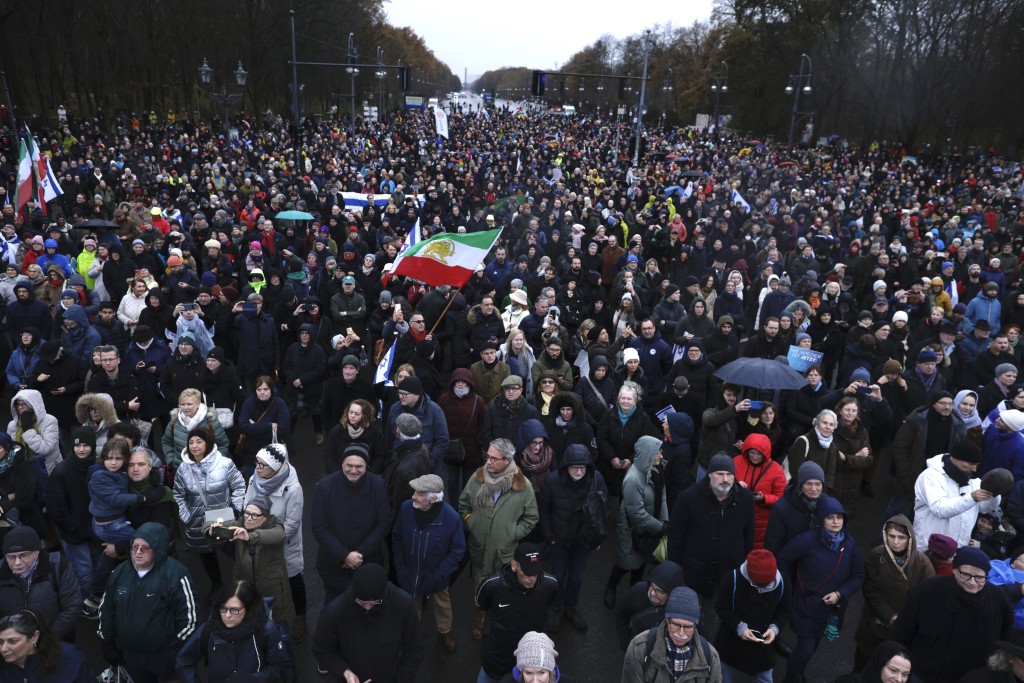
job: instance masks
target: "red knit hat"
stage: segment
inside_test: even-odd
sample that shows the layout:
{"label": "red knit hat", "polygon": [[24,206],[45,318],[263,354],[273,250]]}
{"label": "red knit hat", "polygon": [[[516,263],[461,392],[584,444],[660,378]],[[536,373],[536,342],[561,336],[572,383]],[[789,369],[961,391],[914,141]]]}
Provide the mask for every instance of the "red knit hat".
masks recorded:
{"label": "red knit hat", "polygon": [[752,582],[759,584],[769,584],[775,580],[777,572],[777,564],[775,556],[769,550],[759,549],[755,549],[748,554],[746,563],[747,575]]}

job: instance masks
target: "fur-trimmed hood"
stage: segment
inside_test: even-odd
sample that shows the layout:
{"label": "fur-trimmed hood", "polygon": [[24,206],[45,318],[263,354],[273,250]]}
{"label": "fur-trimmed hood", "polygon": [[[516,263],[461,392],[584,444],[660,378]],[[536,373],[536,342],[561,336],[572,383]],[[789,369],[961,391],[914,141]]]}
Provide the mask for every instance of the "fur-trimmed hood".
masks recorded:
{"label": "fur-trimmed hood", "polygon": [[103,393],[90,393],[82,395],[76,402],[75,407],[75,413],[77,421],[81,424],[86,424],[90,417],[89,412],[90,408],[95,408],[99,410],[102,420],[108,427],[112,426],[118,422],[114,404],[110,395]]}

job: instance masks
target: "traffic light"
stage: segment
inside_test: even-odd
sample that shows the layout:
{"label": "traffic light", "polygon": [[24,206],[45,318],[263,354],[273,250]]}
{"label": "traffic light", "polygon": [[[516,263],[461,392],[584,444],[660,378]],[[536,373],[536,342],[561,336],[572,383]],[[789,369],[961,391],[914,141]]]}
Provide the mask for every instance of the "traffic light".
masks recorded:
{"label": "traffic light", "polygon": [[536,97],[541,97],[545,95],[546,77],[546,73],[542,71],[537,71],[533,71],[531,94]]}
{"label": "traffic light", "polygon": [[410,68],[407,66],[401,66],[400,69],[400,77],[401,89],[403,92],[408,91],[409,87],[410,75]]}

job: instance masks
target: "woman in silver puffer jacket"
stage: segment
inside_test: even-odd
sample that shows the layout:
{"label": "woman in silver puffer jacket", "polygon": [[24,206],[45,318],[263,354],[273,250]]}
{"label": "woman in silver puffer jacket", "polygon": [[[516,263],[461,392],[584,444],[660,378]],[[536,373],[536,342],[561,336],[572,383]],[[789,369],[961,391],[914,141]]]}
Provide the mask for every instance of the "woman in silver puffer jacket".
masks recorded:
{"label": "woman in silver puffer jacket", "polygon": [[234,515],[224,515],[225,519],[235,519],[243,508],[245,481],[232,460],[220,453],[212,433],[204,427],[196,427],[188,433],[187,445],[181,454],[181,464],[175,475],[173,494],[179,510],[179,517],[185,528],[185,543],[188,550],[198,551],[204,568],[215,590],[223,583],[216,545],[223,543],[203,533],[206,512],[229,507],[234,511]]}

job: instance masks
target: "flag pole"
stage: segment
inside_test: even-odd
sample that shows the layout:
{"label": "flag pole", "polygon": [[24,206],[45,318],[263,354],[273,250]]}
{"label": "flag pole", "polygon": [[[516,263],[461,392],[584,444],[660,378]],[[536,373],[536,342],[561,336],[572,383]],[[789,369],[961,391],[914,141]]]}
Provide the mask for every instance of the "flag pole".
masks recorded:
{"label": "flag pole", "polygon": [[463,283],[451,297],[437,320],[429,331],[427,336],[432,336],[438,326],[444,318],[458,294],[460,294],[465,285]]}

